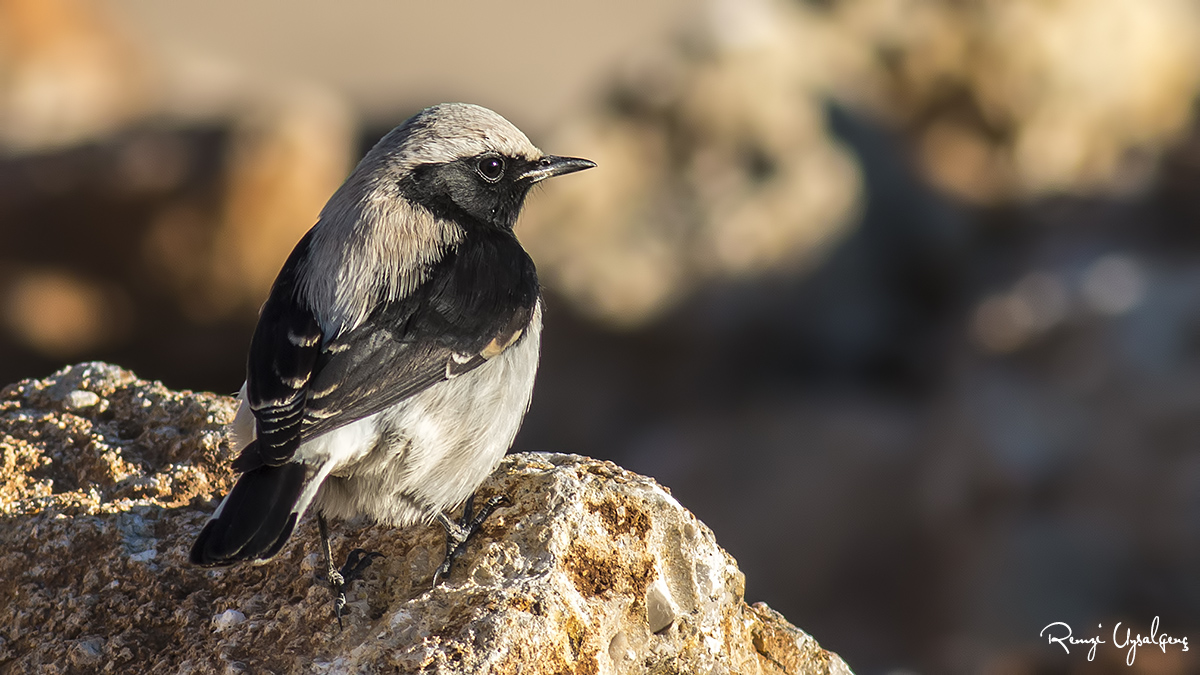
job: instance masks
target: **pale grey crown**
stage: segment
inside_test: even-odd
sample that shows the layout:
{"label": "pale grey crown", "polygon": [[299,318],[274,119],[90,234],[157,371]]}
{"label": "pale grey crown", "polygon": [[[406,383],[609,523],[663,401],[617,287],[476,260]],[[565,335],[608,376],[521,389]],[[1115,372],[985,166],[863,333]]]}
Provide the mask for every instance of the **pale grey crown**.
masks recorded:
{"label": "pale grey crown", "polygon": [[422,164],[443,163],[491,152],[506,156],[536,160],[544,155],[520,130],[500,115],[489,109],[477,105],[464,103],[445,103],[426,108],[384,136],[362,161],[368,165],[378,161],[388,164],[402,172]]}

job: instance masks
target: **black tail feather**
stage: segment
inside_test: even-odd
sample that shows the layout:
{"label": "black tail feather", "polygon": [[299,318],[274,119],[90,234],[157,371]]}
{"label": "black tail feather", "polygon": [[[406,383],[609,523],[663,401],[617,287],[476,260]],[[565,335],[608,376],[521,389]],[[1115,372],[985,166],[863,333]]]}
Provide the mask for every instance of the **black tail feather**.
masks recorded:
{"label": "black tail feather", "polygon": [[225,501],[219,517],[209,521],[202,530],[191,550],[190,559],[193,564],[208,566],[228,565],[243,560],[271,558],[280,550],[295,526],[297,514],[291,512],[302,493],[307,472],[304,464],[290,463],[279,466],[261,466],[243,473]]}
{"label": "black tail feather", "polygon": [[264,552],[260,557],[263,559],[269,559],[275,556],[281,550],[293,531],[299,514],[291,513],[285,524],[283,531],[277,536],[275,540]]}

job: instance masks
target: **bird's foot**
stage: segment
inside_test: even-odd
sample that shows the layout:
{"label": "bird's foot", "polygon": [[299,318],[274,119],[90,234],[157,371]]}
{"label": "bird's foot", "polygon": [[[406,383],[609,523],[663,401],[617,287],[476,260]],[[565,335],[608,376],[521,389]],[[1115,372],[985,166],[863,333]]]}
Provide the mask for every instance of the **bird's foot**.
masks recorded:
{"label": "bird's foot", "polygon": [[448,576],[453,562],[465,551],[467,542],[478,530],[495,509],[502,505],[510,505],[509,500],[503,495],[492,496],[475,515],[474,511],[474,494],[467,500],[461,519],[456,522],[451,520],[442,512],[436,517],[446,530],[446,552],[444,560],[434,573],[432,586],[436,587],[440,580]]}
{"label": "bird's foot", "polygon": [[334,569],[331,562],[329,566],[326,578],[334,594],[334,605],[335,613],[339,626],[339,630],[344,629],[342,616],[347,600],[345,590],[352,582],[361,578],[363,573],[376,557],[383,557],[383,554],[376,552],[369,552],[359,547],[350,552],[345,563],[340,570]]}

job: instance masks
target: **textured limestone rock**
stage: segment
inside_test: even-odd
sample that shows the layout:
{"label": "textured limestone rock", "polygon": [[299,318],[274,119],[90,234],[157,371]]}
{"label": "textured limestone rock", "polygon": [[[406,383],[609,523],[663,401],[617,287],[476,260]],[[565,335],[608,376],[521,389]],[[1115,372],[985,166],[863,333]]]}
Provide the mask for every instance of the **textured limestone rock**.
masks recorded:
{"label": "textured limestone rock", "polygon": [[844,662],[763,604],[747,606],[742,598],[743,576],[709,531],[655,482],[612,465],[569,455],[512,455],[482,489],[485,494],[505,493],[512,503],[496,512],[444,583],[432,590],[429,582],[442,553],[443,537],[436,526],[396,530],[365,525],[339,525],[334,547],[343,554],[354,545],[385,553],[351,591],[347,627],[340,633],[332,617],[329,591],[318,578],[315,527],[306,521],[276,561],[207,571],[186,565],[186,549],[212,508],[212,501],[231,481],[221,427],[233,413],[231,398],[171,391],[107,364],[80,364],[40,381],[25,381],[0,391],[0,619],[0,670],[13,673],[162,672],[711,673],[849,673]]}

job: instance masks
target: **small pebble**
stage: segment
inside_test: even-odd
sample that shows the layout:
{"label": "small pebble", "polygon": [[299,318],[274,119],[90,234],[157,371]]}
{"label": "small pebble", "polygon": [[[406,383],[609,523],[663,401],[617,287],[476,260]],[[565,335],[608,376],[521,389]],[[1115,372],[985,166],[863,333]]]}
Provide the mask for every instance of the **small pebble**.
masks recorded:
{"label": "small pebble", "polygon": [[214,628],[218,631],[223,631],[227,629],[243,623],[246,619],[245,615],[239,611],[233,609],[229,609],[213,618]]}
{"label": "small pebble", "polygon": [[81,640],[74,643],[68,652],[68,657],[72,664],[78,668],[84,668],[97,665],[102,659],[104,642],[101,638],[90,638],[92,639]]}
{"label": "small pebble", "polygon": [[75,390],[67,394],[63,401],[63,407],[67,410],[78,410],[95,406],[101,401],[100,397],[93,392],[79,390]]}
{"label": "small pebble", "polygon": [[647,622],[652,633],[657,633],[671,626],[674,622],[678,615],[678,611],[665,584],[659,578],[648,590],[646,597]]}

